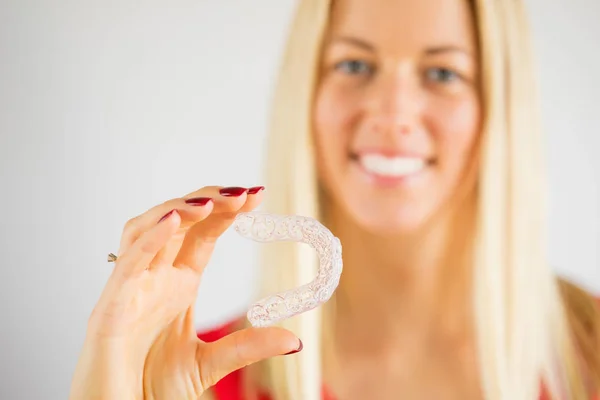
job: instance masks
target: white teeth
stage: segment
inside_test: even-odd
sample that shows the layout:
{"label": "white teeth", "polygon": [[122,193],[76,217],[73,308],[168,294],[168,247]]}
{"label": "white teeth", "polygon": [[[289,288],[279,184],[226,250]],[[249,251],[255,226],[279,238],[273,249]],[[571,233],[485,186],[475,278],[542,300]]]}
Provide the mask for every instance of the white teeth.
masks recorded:
{"label": "white teeth", "polygon": [[379,175],[389,177],[402,177],[417,173],[423,169],[426,165],[426,161],[421,158],[397,157],[387,157],[375,154],[360,156],[360,162],[363,168],[368,172]]}

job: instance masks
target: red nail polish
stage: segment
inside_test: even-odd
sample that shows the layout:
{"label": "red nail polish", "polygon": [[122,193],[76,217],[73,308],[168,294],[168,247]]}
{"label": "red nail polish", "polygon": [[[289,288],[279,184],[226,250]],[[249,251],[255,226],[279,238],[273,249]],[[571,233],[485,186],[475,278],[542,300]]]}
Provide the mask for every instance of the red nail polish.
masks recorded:
{"label": "red nail polish", "polygon": [[294,354],[300,352],[303,348],[303,344],[301,340],[299,338],[299,345],[298,349],[292,351],[284,354],[285,355],[289,355]]}
{"label": "red nail polish", "polygon": [[171,216],[174,212],[176,210],[171,210],[171,211],[164,215],[158,222],[159,223],[165,220]]}
{"label": "red nail polish", "polygon": [[242,194],[247,192],[247,188],[237,187],[225,187],[227,188],[223,188],[218,192],[222,195],[228,197],[237,197],[242,195]]}
{"label": "red nail polish", "polygon": [[255,186],[257,187],[252,187],[248,189],[248,194],[255,194],[265,189],[265,187],[263,186]]}
{"label": "red nail polish", "polygon": [[209,203],[212,199],[208,197],[198,197],[196,198],[191,198],[186,200],[185,203],[194,206],[204,206]]}

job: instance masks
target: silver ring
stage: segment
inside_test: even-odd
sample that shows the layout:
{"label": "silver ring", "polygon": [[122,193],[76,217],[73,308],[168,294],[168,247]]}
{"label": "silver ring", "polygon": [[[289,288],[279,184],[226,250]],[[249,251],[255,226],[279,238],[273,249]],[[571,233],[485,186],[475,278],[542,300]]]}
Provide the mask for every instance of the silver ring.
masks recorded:
{"label": "silver ring", "polygon": [[116,262],[118,257],[114,254],[113,253],[109,253],[107,259],[107,260],[109,263],[114,262]]}

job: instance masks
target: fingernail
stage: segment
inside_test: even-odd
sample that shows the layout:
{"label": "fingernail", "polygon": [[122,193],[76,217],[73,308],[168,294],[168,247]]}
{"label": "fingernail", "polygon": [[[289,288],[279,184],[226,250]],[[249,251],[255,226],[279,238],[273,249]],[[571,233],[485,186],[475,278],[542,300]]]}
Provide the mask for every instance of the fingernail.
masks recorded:
{"label": "fingernail", "polygon": [[171,211],[164,215],[158,222],[159,223],[165,220],[171,216],[175,211],[176,210],[171,210]]}
{"label": "fingernail", "polygon": [[303,348],[303,344],[301,340],[299,338],[299,347],[297,349],[284,354],[282,355],[289,355],[294,354],[300,352]]}
{"label": "fingernail", "polygon": [[212,199],[208,197],[198,197],[196,198],[191,198],[186,200],[185,203],[194,206],[204,206],[209,203]]}
{"label": "fingernail", "polygon": [[255,186],[257,187],[252,187],[248,189],[248,194],[255,194],[265,189],[265,187],[263,186]]}
{"label": "fingernail", "polygon": [[227,188],[222,188],[219,193],[224,196],[229,197],[236,197],[240,196],[244,193],[247,192],[248,189],[240,187],[225,187]]}

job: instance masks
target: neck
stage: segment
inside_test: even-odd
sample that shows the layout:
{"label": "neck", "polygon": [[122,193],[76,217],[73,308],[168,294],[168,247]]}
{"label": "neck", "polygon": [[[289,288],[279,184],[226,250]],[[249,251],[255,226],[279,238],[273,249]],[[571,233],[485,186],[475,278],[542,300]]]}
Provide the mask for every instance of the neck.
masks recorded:
{"label": "neck", "polygon": [[422,340],[434,335],[461,336],[468,325],[470,297],[470,271],[466,258],[470,225],[466,220],[464,212],[455,212],[439,218],[426,229],[408,234],[379,236],[363,229],[342,213],[334,210],[328,213],[328,223],[342,242],[344,257],[344,269],[335,298],[335,330],[343,334],[347,347],[373,352],[377,346],[383,351],[395,342],[415,339]]}

